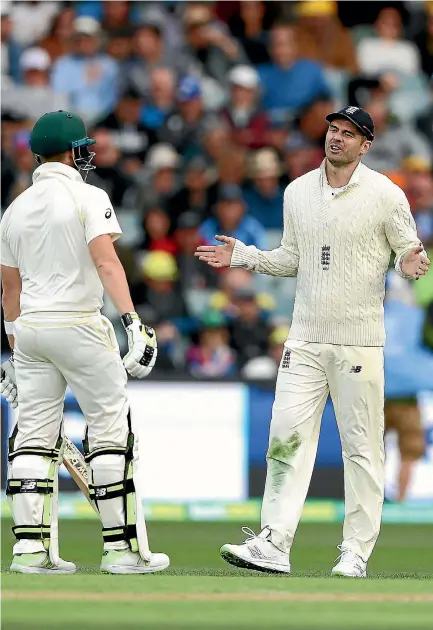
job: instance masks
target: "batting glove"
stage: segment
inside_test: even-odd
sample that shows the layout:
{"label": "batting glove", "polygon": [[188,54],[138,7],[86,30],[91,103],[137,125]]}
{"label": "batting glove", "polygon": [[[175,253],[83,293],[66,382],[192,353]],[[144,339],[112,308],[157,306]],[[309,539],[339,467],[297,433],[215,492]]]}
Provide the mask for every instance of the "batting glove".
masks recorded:
{"label": "batting glove", "polygon": [[8,360],[1,365],[1,381],[0,390],[10,405],[15,409],[18,405],[18,394],[15,373],[13,354]]}
{"label": "batting glove", "polygon": [[136,313],[125,313],[121,318],[127,334],[129,350],[123,359],[124,366],[130,375],[139,379],[144,378],[151,372],[155,364],[157,356],[157,345],[156,334],[153,328],[143,325],[139,317]]}

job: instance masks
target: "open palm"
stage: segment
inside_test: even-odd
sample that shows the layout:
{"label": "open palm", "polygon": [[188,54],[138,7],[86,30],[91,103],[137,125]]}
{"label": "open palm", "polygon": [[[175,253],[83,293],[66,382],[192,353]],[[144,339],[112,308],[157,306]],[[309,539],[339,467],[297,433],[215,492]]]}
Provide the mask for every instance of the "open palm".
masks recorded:
{"label": "open palm", "polygon": [[430,260],[424,255],[423,251],[423,247],[417,246],[419,247],[414,248],[407,253],[402,262],[401,267],[403,273],[417,280],[421,276],[426,274],[428,270],[430,264]]}
{"label": "open palm", "polygon": [[229,267],[230,265],[232,255],[235,244],[235,239],[233,238],[222,235],[217,235],[214,237],[224,245],[211,246],[213,245],[199,246],[194,255],[210,266],[216,268]]}

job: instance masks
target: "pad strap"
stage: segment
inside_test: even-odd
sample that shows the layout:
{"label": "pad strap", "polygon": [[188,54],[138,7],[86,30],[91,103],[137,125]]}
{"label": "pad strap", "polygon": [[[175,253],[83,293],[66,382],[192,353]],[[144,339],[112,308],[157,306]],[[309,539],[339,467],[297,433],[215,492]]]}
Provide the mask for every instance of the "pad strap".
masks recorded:
{"label": "pad strap", "polygon": [[97,501],[113,499],[119,497],[125,496],[126,494],[135,492],[133,481],[132,479],[130,480],[124,480],[110,484],[97,486],[93,484],[89,483],[89,495],[92,500]]}
{"label": "pad strap", "polygon": [[35,455],[52,459],[57,460],[60,451],[57,449],[47,449],[42,447],[38,447],[30,448],[23,447],[18,449],[8,455],[9,462],[18,456],[25,455]]}
{"label": "pad strap", "polygon": [[22,493],[52,494],[54,489],[54,483],[53,479],[47,479],[12,479],[8,480],[6,490],[6,495],[12,495]]}
{"label": "pad strap", "polygon": [[130,411],[128,411],[127,420],[129,432],[126,447],[118,446],[109,446],[96,448],[90,451],[88,437],[88,428],[86,427],[85,435],[82,442],[85,462],[88,463],[95,457],[102,455],[112,454],[117,455],[124,455],[127,462],[133,460],[134,433],[133,435],[132,430]]}
{"label": "pad strap", "polygon": [[129,545],[131,540],[137,540],[137,531],[135,525],[128,526],[107,528],[102,528],[103,538],[104,542],[114,542],[127,541]]}
{"label": "pad strap", "polygon": [[20,526],[16,526],[12,528],[12,532],[13,532],[17,540],[24,539],[40,540],[44,541],[44,547],[47,548],[45,543],[49,543],[50,537],[50,525],[39,524],[41,525]]}
{"label": "pad strap", "polygon": [[22,447],[15,450],[14,448],[16,436],[18,432],[18,423],[17,423],[8,441],[8,462],[12,461],[16,457],[22,455],[35,455],[49,458],[56,461],[58,460],[61,448],[63,443],[63,439],[60,431],[57,441],[53,449],[48,449],[44,447]]}
{"label": "pad strap", "polygon": [[[95,449],[91,452],[87,452],[87,454],[85,450],[85,456],[84,458],[87,464],[93,459],[98,456],[103,455],[113,454],[118,455],[126,455],[126,447],[119,447],[111,446],[109,447],[102,447]],[[83,442],[83,448],[84,446],[84,440]]]}

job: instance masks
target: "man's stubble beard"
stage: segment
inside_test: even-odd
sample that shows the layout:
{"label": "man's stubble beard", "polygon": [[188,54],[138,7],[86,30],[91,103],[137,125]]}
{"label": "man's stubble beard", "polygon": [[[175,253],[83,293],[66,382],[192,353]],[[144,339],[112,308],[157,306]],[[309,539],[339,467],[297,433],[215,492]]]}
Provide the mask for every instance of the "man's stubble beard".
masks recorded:
{"label": "man's stubble beard", "polygon": [[342,168],[354,163],[358,158],[359,156],[352,158],[346,154],[339,157],[330,155],[326,150],[325,153],[326,158],[331,165],[335,168]]}

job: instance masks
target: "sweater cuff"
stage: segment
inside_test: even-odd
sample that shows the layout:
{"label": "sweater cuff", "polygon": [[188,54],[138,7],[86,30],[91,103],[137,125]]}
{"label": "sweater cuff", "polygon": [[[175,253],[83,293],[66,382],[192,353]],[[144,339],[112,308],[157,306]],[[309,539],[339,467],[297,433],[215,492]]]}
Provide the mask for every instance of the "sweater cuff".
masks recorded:
{"label": "sweater cuff", "polygon": [[234,248],[232,254],[230,265],[230,267],[237,267],[244,268],[250,271],[253,271],[255,266],[255,258],[253,254],[249,251],[251,248],[246,246],[243,242],[236,239]]}
{"label": "sweater cuff", "polygon": [[402,267],[401,267],[404,257],[405,256],[407,252],[405,252],[396,258],[394,266],[396,273],[402,278],[407,280],[411,280],[413,279],[411,276],[407,275],[402,271]]}

